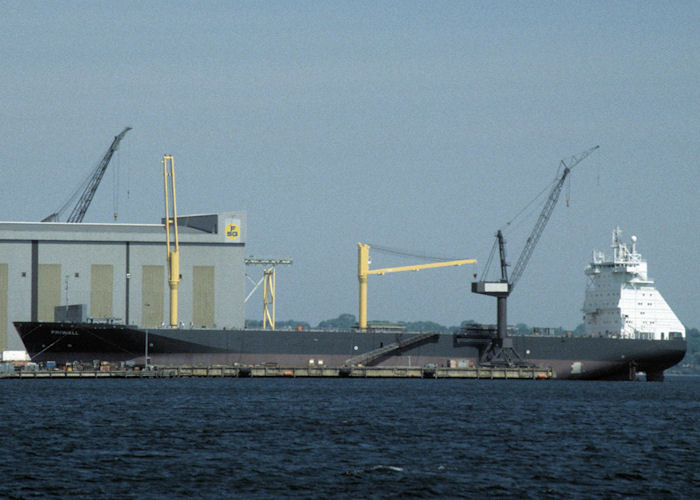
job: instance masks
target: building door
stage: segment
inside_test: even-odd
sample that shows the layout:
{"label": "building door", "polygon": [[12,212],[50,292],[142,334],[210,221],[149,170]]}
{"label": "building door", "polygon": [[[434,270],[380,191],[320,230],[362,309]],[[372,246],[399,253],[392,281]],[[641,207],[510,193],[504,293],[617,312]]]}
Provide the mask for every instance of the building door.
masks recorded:
{"label": "building door", "polygon": [[150,328],[159,327],[163,321],[164,313],[164,287],[165,281],[164,266],[143,265],[142,268],[142,292],[141,323],[143,327]]}
{"label": "building door", "polygon": [[39,264],[38,269],[38,320],[52,322],[55,320],[54,313],[54,308],[61,305],[61,264]]}
{"label": "building door", "polygon": [[92,264],[91,269],[90,302],[90,317],[100,319],[113,318],[113,265],[102,265]]}
{"label": "building door", "polygon": [[215,304],[214,301],[214,266],[193,266],[193,323],[195,327],[206,327],[211,328],[215,326],[214,317]]}

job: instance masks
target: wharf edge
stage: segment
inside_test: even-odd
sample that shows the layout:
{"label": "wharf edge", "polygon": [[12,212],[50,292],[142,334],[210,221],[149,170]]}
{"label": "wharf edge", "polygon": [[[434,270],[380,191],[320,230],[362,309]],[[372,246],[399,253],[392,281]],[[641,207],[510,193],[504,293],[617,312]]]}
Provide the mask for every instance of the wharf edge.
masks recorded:
{"label": "wharf edge", "polygon": [[394,378],[465,379],[500,379],[543,380],[554,378],[551,368],[527,367],[489,367],[479,366],[464,368],[426,367],[386,367],[382,366],[322,367],[280,367],[258,366],[247,367],[227,366],[213,366],[205,367],[179,366],[177,367],[159,367],[149,370],[78,370],[74,371],[58,370],[24,370],[14,373],[0,374],[0,379],[79,379],[102,378],[266,378]]}

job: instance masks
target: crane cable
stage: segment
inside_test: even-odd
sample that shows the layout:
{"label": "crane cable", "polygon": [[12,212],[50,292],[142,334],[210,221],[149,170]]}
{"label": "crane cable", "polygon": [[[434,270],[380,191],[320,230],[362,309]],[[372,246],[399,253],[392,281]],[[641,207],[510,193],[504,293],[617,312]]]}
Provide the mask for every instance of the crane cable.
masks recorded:
{"label": "crane cable", "polygon": [[93,175],[93,171],[90,171],[84,178],[71,195],[63,205],[53,213],[59,216],[63,214],[67,210],[68,206],[72,204],[79,196],[81,192],[84,192],[91,179]]}
{"label": "crane cable", "polygon": [[547,192],[551,191],[553,185],[557,182],[558,178],[554,178],[556,179],[548,185],[529,202],[510,220],[499,229],[504,232],[506,228],[511,226],[523,213],[532,208],[533,210],[539,207],[532,207],[533,204]]}
{"label": "crane cable", "polygon": [[487,276],[490,269],[491,264],[496,253],[496,251],[498,247],[498,240],[495,240],[493,245],[492,246],[489,256],[484,267],[484,270],[482,276]]}
{"label": "crane cable", "polygon": [[460,259],[443,257],[431,256],[424,254],[417,254],[397,249],[387,247],[379,246],[375,246],[374,244],[368,243],[369,246],[375,251],[382,253],[396,255],[404,257],[409,257],[416,258],[429,261],[436,261],[434,262],[447,261],[458,260]]}
{"label": "crane cable", "polygon": [[114,222],[117,222],[118,215],[119,199],[119,191],[120,171],[121,161],[120,156],[118,151],[115,151],[116,160],[114,168],[112,169],[113,177],[113,206]]}
{"label": "crane cable", "polygon": [[[525,220],[542,207],[546,201],[542,199],[544,194],[549,192],[558,180],[561,167],[560,167],[555,178],[551,183],[547,185],[512,218],[500,228],[501,233],[505,233],[506,228],[513,230],[521,227]],[[496,239],[493,244],[483,272],[482,276],[487,276],[491,265],[498,248],[498,242]]]}

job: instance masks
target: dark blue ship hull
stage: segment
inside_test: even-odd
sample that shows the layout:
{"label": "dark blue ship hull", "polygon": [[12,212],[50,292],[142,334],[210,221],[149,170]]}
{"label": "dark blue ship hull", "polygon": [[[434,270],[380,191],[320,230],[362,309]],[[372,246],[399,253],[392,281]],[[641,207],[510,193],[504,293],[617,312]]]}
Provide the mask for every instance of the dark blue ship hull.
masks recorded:
{"label": "dark blue ship hull", "polygon": [[[55,361],[58,365],[78,362],[91,364],[95,361],[126,362],[143,365],[147,353],[150,364],[165,366],[184,365],[192,366],[276,364],[280,366],[340,366],[351,364],[386,366],[422,366],[427,365],[460,367],[476,365],[491,340],[488,336],[471,335],[464,333],[416,333],[377,331],[264,330],[188,329],[145,329],[115,324],[84,323],[17,322],[15,326],[32,360],[36,362]],[[663,379],[663,371],[681,361],[686,351],[685,339],[661,340],[632,340],[628,339],[530,335],[511,337],[514,348],[523,361],[552,369],[554,379],[633,379],[637,372],[646,372],[649,379]]]}

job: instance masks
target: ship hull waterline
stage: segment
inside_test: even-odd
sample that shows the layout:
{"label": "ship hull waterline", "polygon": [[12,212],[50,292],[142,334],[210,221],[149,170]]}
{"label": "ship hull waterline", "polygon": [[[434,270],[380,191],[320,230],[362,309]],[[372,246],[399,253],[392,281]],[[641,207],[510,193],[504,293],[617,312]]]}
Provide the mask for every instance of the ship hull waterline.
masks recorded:
{"label": "ship hull waterline", "polygon": [[[35,322],[14,322],[32,362],[53,361],[60,365],[78,362],[90,365],[96,361],[121,362],[143,365],[147,352],[149,364],[163,366],[251,365],[273,364],[292,367],[311,366],[338,367],[361,360],[362,356],[388,347],[390,351],[382,355],[368,358],[364,365],[381,366],[421,366],[430,365],[450,367],[475,366],[488,343],[486,339],[458,333],[417,334],[413,333],[344,331],[295,330],[203,329],[147,329],[115,324]],[[645,372],[650,379],[663,379],[663,371],[680,362],[685,355],[686,343],[685,339],[662,340],[648,340],[595,337],[543,336],[511,336],[514,348],[524,361],[552,370],[552,377],[559,379],[633,380],[638,372]]]}

